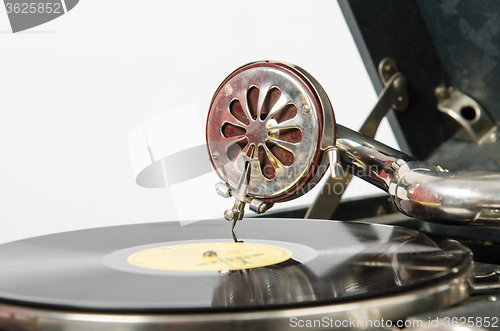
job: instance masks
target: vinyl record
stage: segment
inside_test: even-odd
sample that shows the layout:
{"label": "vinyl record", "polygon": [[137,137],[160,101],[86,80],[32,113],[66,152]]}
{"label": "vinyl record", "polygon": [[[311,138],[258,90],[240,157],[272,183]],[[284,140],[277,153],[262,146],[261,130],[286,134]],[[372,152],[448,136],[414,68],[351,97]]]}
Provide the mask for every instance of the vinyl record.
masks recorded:
{"label": "vinyl record", "polygon": [[51,308],[106,312],[201,312],[314,306],[378,298],[439,284],[470,272],[472,260],[470,251],[456,241],[399,227],[369,224],[289,219],[246,219],[238,223],[235,231],[241,243],[234,243],[231,235],[230,224],[222,220],[202,221],[183,226],[176,222],[116,226],[63,233],[22,240],[0,246],[0,299],[7,303]]}
{"label": "vinyl record", "polygon": [[[113,309],[135,310],[166,309],[203,309],[223,307],[245,307],[305,304],[320,301],[333,302],[370,296],[378,296],[419,286],[453,275],[470,263],[470,252],[457,242],[397,227],[340,222],[268,219],[247,219],[239,223],[236,232],[242,243],[232,243],[230,224],[224,221],[204,221],[182,226],[175,222],[118,226],[63,233],[24,240],[0,246],[0,298],[39,304],[104,310]],[[193,261],[185,261],[190,254],[188,245],[197,245],[202,248],[198,253],[200,259],[211,263],[209,256],[203,257],[205,251],[217,251],[223,245],[262,245],[234,257],[240,261],[232,269],[222,262],[212,270],[196,268]],[[157,264],[168,258],[166,269],[142,265],[138,254],[154,254],[155,249],[166,249],[170,247],[173,251],[157,256]],[[284,258],[266,260],[266,254],[282,254]],[[184,265],[169,270],[168,265],[184,261]],[[216,256],[217,261],[228,258]]]}

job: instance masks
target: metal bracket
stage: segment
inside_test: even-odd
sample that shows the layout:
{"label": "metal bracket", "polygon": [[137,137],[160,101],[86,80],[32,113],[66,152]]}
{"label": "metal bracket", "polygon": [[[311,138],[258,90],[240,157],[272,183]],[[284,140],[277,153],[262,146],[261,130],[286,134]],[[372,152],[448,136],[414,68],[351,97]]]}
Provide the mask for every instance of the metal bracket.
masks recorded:
{"label": "metal bracket", "polygon": [[[409,98],[407,88],[407,81],[404,75],[400,72],[394,60],[389,58],[384,58],[379,65],[379,75],[385,87],[379,96],[379,100],[362,126],[359,132],[369,137],[374,138],[381,121],[391,109],[399,111],[406,109],[409,103]],[[352,178],[351,174],[347,173],[343,178],[332,177],[328,179],[323,188],[307,212],[305,218],[310,219],[328,219],[332,216],[339,204],[343,193]],[[331,189],[333,187],[342,187],[343,189],[338,193]],[[334,173],[341,173],[338,170]]]}
{"label": "metal bracket", "polygon": [[237,221],[242,220],[244,215],[244,209],[246,204],[249,203],[249,209],[257,214],[261,214],[265,212],[273,206],[273,203],[267,203],[258,199],[256,199],[247,195],[248,179],[249,181],[248,167],[240,179],[238,186],[235,190],[232,190],[228,184],[223,182],[220,182],[215,185],[215,189],[218,195],[224,198],[235,197],[235,202],[233,208],[229,209],[224,212],[224,218],[228,221],[233,221],[233,230]]}
{"label": "metal bracket", "polygon": [[378,70],[381,80],[385,87],[379,96],[379,100],[364,123],[359,132],[372,138],[374,137],[382,119],[388,112],[391,108],[400,111],[406,109],[409,103],[409,98],[407,88],[407,81],[405,77],[398,69],[393,59],[385,58],[380,62]]}
{"label": "metal bracket", "polygon": [[474,262],[474,276],[470,283],[470,286],[474,294],[494,292],[498,292],[500,289],[500,273],[499,266],[490,264]]}
{"label": "metal bracket", "polygon": [[461,126],[461,130],[458,131],[455,138],[461,139],[474,142],[478,144],[489,143],[495,142],[499,138],[498,128],[495,122],[483,108],[473,99],[469,96],[451,87],[440,86],[436,88],[435,93],[438,100],[438,104],[437,108],[442,112],[450,116]]}

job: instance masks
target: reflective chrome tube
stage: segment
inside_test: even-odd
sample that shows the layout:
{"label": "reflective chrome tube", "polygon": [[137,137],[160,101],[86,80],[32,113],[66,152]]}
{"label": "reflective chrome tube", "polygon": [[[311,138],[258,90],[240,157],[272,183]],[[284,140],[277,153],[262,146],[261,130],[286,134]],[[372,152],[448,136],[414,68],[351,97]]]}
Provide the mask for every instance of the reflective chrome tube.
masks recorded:
{"label": "reflective chrome tube", "polygon": [[388,192],[399,210],[406,215],[427,221],[451,225],[500,225],[500,173],[449,172],[423,161],[418,161],[407,155],[361,134],[337,124],[337,140],[336,145],[339,150],[340,159],[344,170],[371,183]]}

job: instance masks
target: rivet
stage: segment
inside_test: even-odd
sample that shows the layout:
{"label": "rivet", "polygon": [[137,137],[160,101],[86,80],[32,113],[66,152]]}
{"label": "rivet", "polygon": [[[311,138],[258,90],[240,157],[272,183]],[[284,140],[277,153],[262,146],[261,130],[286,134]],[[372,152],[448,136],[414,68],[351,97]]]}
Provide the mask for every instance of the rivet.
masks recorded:
{"label": "rivet", "polygon": [[307,104],[306,104],[302,106],[302,113],[304,114],[308,114],[310,111],[311,110],[309,105]]}

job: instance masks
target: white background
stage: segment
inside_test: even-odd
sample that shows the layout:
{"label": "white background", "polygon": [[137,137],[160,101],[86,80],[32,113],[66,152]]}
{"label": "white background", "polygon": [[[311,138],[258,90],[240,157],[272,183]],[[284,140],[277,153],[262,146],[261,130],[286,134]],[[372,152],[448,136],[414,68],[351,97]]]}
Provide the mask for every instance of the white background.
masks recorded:
{"label": "white background", "polygon": [[[165,128],[177,137],[171,144],[179,143],[184,135],[190,135],[190,122],[203,126],[211,96],[219,84],[232,70],[248,62],[265,59],[280,60],[297,64],[313,75],[325,88],[334,106],[337,122],[354,129],[359,128],[376,101],[375,93],[337,3],[333,1],[144,1],[114,0],[98,1],[82,0],[72,11],[53,21],[21,33],[12,34],[5,9],[0,8],[0,243],[37,235],[91,227],[170,220],[177,219],[176,208],[191,208],[204,197],[196,195],[196,188],[184,200],[184,205],[175,205],[169,189],[148,189],[137,186],[131,167],[128,146],[128,134],[145,120],[172,109],[195,103],[200,118],[185,118],[184,123],[173,123]],[[378,191],[358,181],[349,188],[348,196],[367,195]],[[397,144],[385,120],[376,138],[393,146]],[[317,191],[281,207],[310,203]]]}

